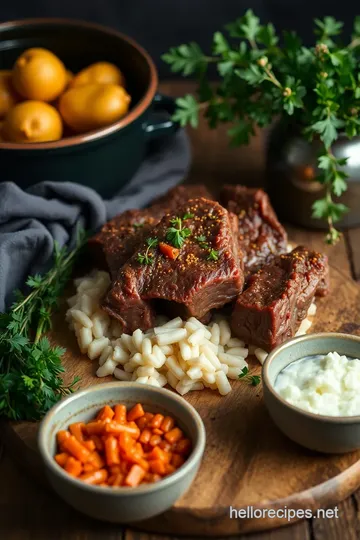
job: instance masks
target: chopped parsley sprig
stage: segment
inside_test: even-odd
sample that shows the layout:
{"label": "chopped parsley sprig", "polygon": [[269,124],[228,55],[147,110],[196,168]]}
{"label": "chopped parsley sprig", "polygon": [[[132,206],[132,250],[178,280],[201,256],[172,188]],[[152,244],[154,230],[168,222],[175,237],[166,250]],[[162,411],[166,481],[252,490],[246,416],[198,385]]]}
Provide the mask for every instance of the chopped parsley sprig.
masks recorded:
{"label": "chopped parsley sprig", "polygon": [[252,386],[256,386],[260,384],[261,380],[261,377],[257,375],[251,375],[249,371],[248,367],[245,366],[239,375],[239,379],[243,380]]}
{"label": "chopped parsley sprig", "polygon": [[[314,171],[314,179],[324,186],[323,194],[312,206],[313,217],[327,221],[329,230],[325,241],[335,245],[341,235],[335,226],[349,210],[338,198],[347,190],[347,158],[334,153],[333,143],[343,134],[349,139],[360,135],[360,70],[359,63],[360,41],[360,16],[355,17],[351,41],[345,45],[341,39],[344,24],[330,16],[314,20],[314,44],[308,48],[294,32],[284,32],[281,41],[272,23],[262,24],[250,8],[245,14],[227,27],[225,32],[214,32],[211,54],[205,54],[196,43],[183,44],[170,50],[161,58],[170,65],[172,71],[195,77],[198,81],[197,96],[185,95],[176,99],[177,109],[172,117],[183,126],[190,124],[193,128],[198,128],[201,112],[205,116],[210,128],[215,128],[221,123],[231,124],[228,135],[233,146],[247,144],[258,129],[268,126],[279,116],[297,127],[307,139],[320,139],[319,156]],[[212,64],[216,67],[220,80],[216,86],[211,84]]]}
{"label": "chopped parsley sprig", "polygon": [[196,236],[195,239],[198,243],[201,248],[203,249],[207,249],[209,248],[209,244],[205,235],[198,235],[200,236]]}
{"label": "chopped parsley sprig", "polygon": [[155,238],[147,238],[146,240],[147,248],[145,252],[143,253],[138,253],[137,256],[137,260],[140,264],[149,265],[153,264],[154,260],[154,254],[149,252],[151,251],[150,250],[158,245],[158,238],[154,237]]}
{"label": "chopped parsley sprig", "polygon": [[69,251],[65,248],[61,248],[54,242],[54,264],[47,273],[42,276],[38,274],[28,278],[27,284],[31,292],[26,296],[19,292],[16,293],[16,299],[9,312],[0,314],[0,415],[13,420],[38,420],[63,396],[72,392],[79,379],[75,378],[70,385],[65,385],[60,374],[65,371],[60,361],[66,349],[51,345],[44,333],[51,328],[51,314],[56,307],[72,271],[75,260],[87,239],[85,233],[79,232],[75,250]]}
{"label": "chopped parsley sprig", "polygon": [[208,255],[207,260],[212,261],[218,261],[219,257],[219,251],[215,250],[216,249],[211,249]]}
{"label": "chopped parsley sprig", "polygon": [[166,239],[170,244],[179,249],[182,247],[185,241],[191,234],[191,230],[183,225],[183,221],[193,218],[195,214],[187,213],[182,218],[176,217],[170,220],[171,227],[168,228],[166,234]]}

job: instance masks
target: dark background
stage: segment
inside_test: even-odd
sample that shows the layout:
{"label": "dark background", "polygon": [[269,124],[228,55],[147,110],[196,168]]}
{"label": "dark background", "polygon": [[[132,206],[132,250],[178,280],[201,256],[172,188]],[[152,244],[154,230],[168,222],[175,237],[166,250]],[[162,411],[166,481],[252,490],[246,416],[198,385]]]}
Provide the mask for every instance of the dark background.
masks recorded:
{"label": "dark background", "polygon": [[0,0],[0,20],[5,21],[21,18],[50,16],[78,18],[111,26],[133,37],[147,49],[156,61],[162,77],[169,77],[169,69],[161,61],[159,56],[171,46],[190,41],[197,41],[205,50],[209,50],[212,36],[214,32],[241,15],[250,7],[265,22],[271,21],[278,30],[296,30],[307,44],[311,43],[312,35],[312,18],[332,15],[345,23],[345,34],[350,35],[353,18],[360,10],[354,0],[342,0],[338,2],[327,0],[253,0],[249,3],[242,0],[72,0]]}

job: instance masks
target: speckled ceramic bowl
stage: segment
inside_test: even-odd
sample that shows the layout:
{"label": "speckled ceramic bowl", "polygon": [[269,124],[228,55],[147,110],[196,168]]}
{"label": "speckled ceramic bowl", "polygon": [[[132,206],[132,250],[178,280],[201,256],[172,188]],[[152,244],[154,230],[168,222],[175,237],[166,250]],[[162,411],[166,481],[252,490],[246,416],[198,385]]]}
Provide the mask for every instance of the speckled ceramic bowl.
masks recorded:
{"label": "speckled ceramic bowl", "polygon": [[[196,410],[181,397],[170,391],[140,384],[115,382],[102,384],[75,393],[62,401],[50,410],[42,421],[39,429],[38,444],[50,483],[58,494],[74,508],[94,518],[117,523],[129,523],[143,520],[163,512],[170,508],[175,502],[190,486],[198,470],[205,447],[205,429],[202,421]],[[183,466],[179,468],[176,472],[155,484],[143,485],[136,488],[127,487],[111,488],[87,485],[69,475],[58,466],[54,459],[56,447],[56,434],[59,430],[66,429],[71,423],[81,421],[88,422],[106,404],[114,405],[118,403],[125,403],[129,408],[138,402],[141,402],[147,411],[173,415],[178,424],[191,439],[193,444],[193,451]]]}
{"label": "speckled ceramic bowl", "polygon": [[326,453],[344,453],[360,448],[360,416],[337,417],[314,414],[300,409],[290,404],[279,395],[274,388],[275,381],[279,373],[292,362],[311,355],[325,354],[335,351],[342,355],[355,358],[360,358],[360,337],[337,333],[321,333],[301,336],[287,341],[276,348],[269,354],[264,364],[262,377],[265,403],[272,418],[281,431],[294,441],[310,449]]}

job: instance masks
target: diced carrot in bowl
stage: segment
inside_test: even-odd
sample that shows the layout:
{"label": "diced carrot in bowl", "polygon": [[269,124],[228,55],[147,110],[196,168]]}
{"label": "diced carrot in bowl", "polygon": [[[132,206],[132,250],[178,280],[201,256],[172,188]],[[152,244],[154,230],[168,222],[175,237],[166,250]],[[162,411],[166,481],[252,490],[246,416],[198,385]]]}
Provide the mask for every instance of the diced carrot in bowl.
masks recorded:
{"label": "diced carrot in bowl", "polygon": [[192,448],[191,441],[176,424],[176,420],[170,416],[165,416],[159,413],[154,414],[146,411],[141,403],[137,403],[129,411],[124,404],[106,405],[98,412],[97,416],[87,423],[77,422],[70,425],[68,430],[62,430],[57,433],[57,452],[54,457],[58,465],[71,476],[90,485],[115,488],[124,487],[135,487],[156,482],[171,474],[183,465]]}

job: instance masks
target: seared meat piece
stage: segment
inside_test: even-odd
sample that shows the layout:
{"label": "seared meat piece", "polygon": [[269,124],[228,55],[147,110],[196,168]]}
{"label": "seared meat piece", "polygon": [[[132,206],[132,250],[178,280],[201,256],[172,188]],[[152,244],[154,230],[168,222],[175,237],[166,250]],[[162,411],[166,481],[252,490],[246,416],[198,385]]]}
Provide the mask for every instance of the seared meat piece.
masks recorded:
{"label": "seared meat piece", "polygon": [[99,268],[103,268],[109,270],[113,279],[115,279],[119,269],[129,258],[134,252],[136,247],[149,233],[153,226],[157,224],[166,212],[175,211],[177,207],[183,204],[190,199],[202,197],[211,199],[211,195],[203,185],[180,185],[172,189],[165,195],[155,200],[149,208],[142,210],[128,210],[104,224],[101,230],[93,237],[89,241],[89,247],[94,261]]}
{"label": "seared meat piece", "polygon": [[[151,232],[151,238],[157,240],[157,245],[149,248],[149,239],[138,246],[136,252],[120,270],[116,280],[104,300],[103,309],[123,323],[124,331],[131,332],[138,328],[145,330],[154,325],[154,310],[153,301],[160,300],[171,306],[173,312],[184,317],[194,316],[202,319],[211,309],[220,307],[233,300],[242,290],[244,279],[239,263],[237,243],[234,237],[228,212],[216,202],[203,199],[194,199],[178,208],[175,213],[166,214],[161,221]],[[177,252],[179,235],[183,244]]]}
{"label": "seared meat piece", "polygon": [[134,252],[136,247],[159,221],[153,214],[150,208],[143,210],[129,210],[111,220],[104,225],[98,234],[91,238],[88,243],[93,259],[98,267],[109,270],[113,279],[115,279],[119,269],[129,258]]}
{"label": "seared meat piece", "polygon": [[221,203],[230,211],[236,214],[239,220],[239,233],[238,237],[240,249],[243,253],[245,277],[247,277],[272,260],[274,256],[286,252],[287,248],[287,233],[279,222],[270,202],[268,195],[262,189],[256,188],[249,188],[239,185],[226,185],[222,191],[220,198]]}
{"label": "seared meat piece", "polygon": [[273,262],[265,266],[255,274],[250,277],[248,287],[237,299],[232,316],[232,328],[236,336],[243,340],[248,344],[254,344],[268,351],[294,335],[302,321],[305,317],[315,294],[322,296],[328,293],[329,285],[329,268],[326,256],[300,246],[290,253],[277,256]]}
{"label": "seared meat piece", "polygon": [[205,186],[201,184],[190,184],[188,185],[180,185],[173,188],[164,195],[152,201],[151,206],[152,209],[163,208],[164,212],[169,212],[176,211],[178,207],[182,205],[186,202],[191,199],[204,198],[208,200],[214,200],[213,197]]}

